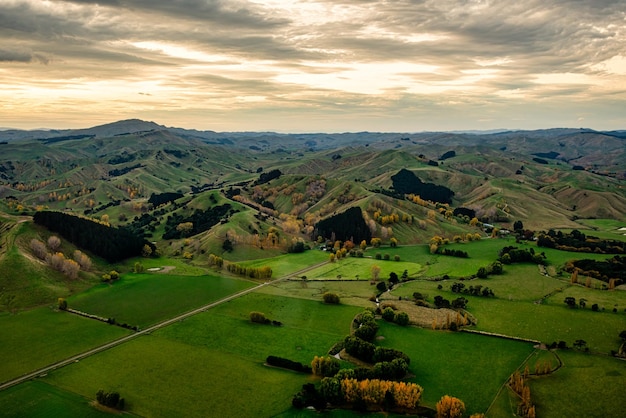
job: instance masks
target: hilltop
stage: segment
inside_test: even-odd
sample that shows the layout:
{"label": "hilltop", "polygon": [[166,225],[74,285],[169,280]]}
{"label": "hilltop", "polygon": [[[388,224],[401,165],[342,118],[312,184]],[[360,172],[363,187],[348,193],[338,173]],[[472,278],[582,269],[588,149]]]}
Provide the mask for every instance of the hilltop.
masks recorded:
{"label": "hilltop", "polygon": [[[217,252],[228,237],[240,243],[233,255],[246,246],[245,257],[266,255],[272,246],[257,244],[271,233],[281,236],[275,250],[284,250],[292,240],[316,240],[316,223],[353,207],[360,207],[374,237],[395,237],[402,243],[423,243],[435,234],[450,238],[477,231],[469,222],[473,216],[484,223],[510,229],[516,220],[533,229],[580,228],[579,219],[594,218],[622,219],[626,209],[626,193],[623,182],[626,177],[625,132],[602,132],[585,129],[562,129],[473,133],[428,132],[416,133],[338,133],[282,134],[267,132],[224,133],[167,127],[153,122],[131,119],[79,130],[0,131],[0,198],[5,211],[12,214],[32,214],[35,210],[52,209],[98,218],[105,216],[112,225],[128,227],[159,243],[170,229],[191,219],[194,211],[208,211],[212,206],[229,204],[229,216],[217,219],[194,236],[199,254]],[[451,201],[412,196],[394,190],[393,177],[403,169],[414,174],[417,182],[449,190]],[[173,192],[179,196],[175,202],[151,203],[150,197]],[[176,246],[160,244],[168,254]]]}

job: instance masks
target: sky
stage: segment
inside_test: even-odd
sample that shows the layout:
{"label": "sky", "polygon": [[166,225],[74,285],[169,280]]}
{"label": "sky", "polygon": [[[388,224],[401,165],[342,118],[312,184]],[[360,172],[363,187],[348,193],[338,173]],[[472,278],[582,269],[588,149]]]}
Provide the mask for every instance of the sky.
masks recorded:
{"label": "sky", "polygon": [[0,127],[23,128],[84,128],[135,117],[168,126],[217,131],[347,132],[372,131],[399,132],[580,127],[602,130],[626,129],[626,0],[397,0],[393,1],[343,0],[336,1],[316,0],[79,0],[57,1],[35,0],[0,0]]}

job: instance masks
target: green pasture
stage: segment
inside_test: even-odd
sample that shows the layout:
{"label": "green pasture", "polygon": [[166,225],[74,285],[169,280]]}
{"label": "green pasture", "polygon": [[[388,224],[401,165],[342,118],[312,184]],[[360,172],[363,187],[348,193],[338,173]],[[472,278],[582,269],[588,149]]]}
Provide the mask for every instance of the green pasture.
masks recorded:
{"label": "green pasture", "polygon": [[[158,332],[159,336],[209,348],[236,352],[240,356],[264,360],[269,355],[277,355],[308,364],[314,356],[326,354],[333,344],[349,334],[352,318],[363,309],[358,307],[345,305],[326,305],[319,301],[310,301],[287,297],[278,297],[264,294],[252,293],[218,306],[205,313],[187,319],[176,326],[164,328]],[[267,318],[281,322],[282,326],[259,325],[249,322],[249,313],[253,311],[263,312]]]}
{"label": "green pasture", "polygon": [[231,351],[227,349],[216,350],[149,335],[48,375],[45,381],[66,390],[93,398],[99,389],[118,391],[125,398],[128,411],[137,415],[157,417],[192,416],[221,416],[225,417],[246,416],[268,417],[289,409],[292,396],[309,379],[305,375],[264,366],[262,358],[252,360],[238,355],[236,348]]}
{"label": "green pasture", "polygon": [[144,327],[212,302],[237,292],[253,286],[251,282],[214,275],[194,276],[171,275],[155,272],[157,273],[128,273],[112,284],[102,283],[74,297],[68,299],[69,307],[107,318],[115,318],[117,322]]}
{"label": "green pasture", "polygon": [[192,264],[187,260],[181,258],[169,257],[160,257],[156,258],[134,258],[128,259],[113,266],[109,269],[115,270],[121,273],[132,272],[137,261],[143,266],[145,270],[152,268],[157,268],[161,269],[165,267],[173,267],[172,273],[178,275],[200,276],[201,275],[207,274],[207,269],[208,268]]}
{"label": "green pasture", "polygon": [[272,295],[283,296],[320,301],[322,300],[322,295],[326,292],[332,292],[337,294],[340,298],[342,304],[352,305],[366,307],[374,307],[373,303],[369,301],[370,297],[378,292],[375,286],[370,284],[369,280],[331,280],[327,281],[317,280],[290,280],[273,285],[266,286],[258,290],[258,292]]}
{"label": "green pasture", "polygon": [[388,260],[379,260],[372,258],[347,257],[324,265],[314,269],[306,273],[307,278],[311,280],[322,279],[352,279],[356,280],[358,275],[359,280],[370,280],[372,277],[372,266],[376,266],[380,267],[379,280],[388,280],[390,272],[395,272],[399,278],[406,269],[410,277],[414,276],[422,269],[422,265],[411,262]]}
{"label": "green pasture", "polygon": [[[278,355],[308,364],[315,355],[324,355],[332,345],[348,335],[351,319],[361,309],[345,305],[331,306],[319,302],[257,294],[249,294],[173,325],[62,369],[49,374],[45,381],[66,390],[88,397],[93,397],[98,389],[116,390],[126,398],[130,412],[146,416],[273,416],[290,410],[292,397],[311,376],[264,366],[267,355]],[[251,310],[263,311],[268,318],[283,322],[283,326],[251,324],[248,317]]]}
{"label": "green pasture", "polygon": [[[626,220],[602,219],[580,219],[575,221],[586,227],[593,229],[593,231],[580,231],[587,235],[591,235],[615,239],[626,239],[625,235],[626,231],[619,231],[620,228],[626,227]],[[599,235],[599,233],[607,233],[607,235]]]}
{"label": "green pasture", "polygon": [[[574,297],[578,305],[580,299],[585,299],[586,302],[584,310],[591,310],[592,304],[598,304],[600,310],[607,312],[611,312],[616,307],[619,314],[624,314],[626,307],[626,291],[622,290],[603,290],[588,288],[581,284],[577,284],[566,288],[560,295],[555,295],[549,302],[557,304],[560,302],[564,303],[565,297]],[[626,321],[626,316],[623,320]]]}
{"label": "green pasture", "polygon": [[61,417],[88,418],[97,418],[110,417],[111,414],[97,409],[89,404],[90,399],[45,383],[40,380],[33,380],[8,389],[0,394],[0,410],[5,418],[19,418],[23,417],[36,418]]}
{"label": "green pasture", "polygon": [[[329,260],[328,253],[314,249],[301,253],[285,254],[270,258],[264,258],[246,262],[241,262],[240,264],[251,267],[259,267],[268,266],[272,268],[272,279],[286,277],[302,270],[318,264],[323,263]],[[307,272],[302,274],[309,276],[312,272]]]}
{"label": "green pasture", "polygon": [[568,350],[558,350],[558,354],[561,358],[564,364],[562,368],[548,376],[534,377],[530,379],[531,399],[536,406],[537,416],[549,418],[572,417],[591,417],[618,418],[623,416],[626,409],[626,398],[623,393],[626,376],[626,363],[619,359]]}
{"label": "green pasture", "polygon": [[130,332],[119,327],[114,327],[101,322],[48,308],[39,308],[14,315],[4,314],[0,315],[0,356],[3,360],[0,369],[0,381],[6,381],[82,352],[128,334]]}
{"label": "green pasture", "polygon": [[[463,283],[466,288],[478,286],[487,287],[493,290],[496,297],[500,299],[528,301],[536,301],[556,290],[567,287],[568,283],[563,280],[545,276],[540,273],[537,265],[526,263],[511,265],[505,265],[503,274],[490,276],[485,279],[476,279],[461,281],[456,279],[440,280],[430,280],[418,279],[402,283],[394,288],[388,296],[395,297],[401,297],[405,299],[412,299],[413,292],[419,292],[426,296],[426,300],[432,303],[435,296],[439,295],[450,300],[462,296],[469,300],[470,309],[475,303],[481,303],[482,297],[476,297],[462,293],[460,294],[451,292],[450,287],[456,283]],[[438,290],[440,284],[442,289]]]}
{"label": "green pasture", "polygon": [[548,343],[564,341],[571,347],[576,340],[581,339],[586,341],[590,350],[604,354],[608,354],[612,350],[616,350],[619,346],[619,333],[626,328],[626,314],[609,312],[592,312],[590,308],[582,309],[571,309],[566,307],[559,295],[558,300],[543,304],[521,301],[510,301],[499,299],[483,299],[478,303],[468,303],[468,310],[478,321],[476,329],[519,337],[533,339]]}
{"label": "green pasture", "polygon": [[434,408],[437,401],[445,394],[464,400],[468,413],[485,412],[509,377],[535,350],[533,344],[467,333],[456,333],[445,331],[435,331],[410,327],[403,327],[379,321],[380,327],[378,335],[384,338],[378,341],[379,345],[398,349],[406,353],[411,358],[410,371],[416,375],[410,380],[424,387],[423,404]]}

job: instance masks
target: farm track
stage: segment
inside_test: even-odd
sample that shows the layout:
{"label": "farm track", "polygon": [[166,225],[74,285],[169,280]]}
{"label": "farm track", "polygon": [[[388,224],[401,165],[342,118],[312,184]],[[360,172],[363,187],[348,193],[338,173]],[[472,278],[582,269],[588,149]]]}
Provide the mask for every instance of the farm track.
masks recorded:
{"label": "farm track", "polygon": [[45,376],[49,372],[80,361],[91,356],[123,344],[144,335],[149,335],[155,331],[205,311],[219,305],[233,300],[267,286],[286,280],[290,277],[300,275],[308,271],[319,267],[329,262],[326,261],[303,269],[272,281],[269,281],[231,295],[206,305],[200,307],[153,325],[145,329],[99,346],[84,352],[54,363],[6,382],[0,383],[0,391],[4,390],[32,379]]}

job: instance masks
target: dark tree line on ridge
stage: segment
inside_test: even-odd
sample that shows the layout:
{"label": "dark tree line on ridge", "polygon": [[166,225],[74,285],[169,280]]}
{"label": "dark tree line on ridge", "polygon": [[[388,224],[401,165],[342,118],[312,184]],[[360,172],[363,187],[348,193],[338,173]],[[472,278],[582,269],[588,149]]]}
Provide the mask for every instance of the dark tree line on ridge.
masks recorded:
{"label": "dark tree line on ridge", "polygon": [[[236,212],[230,204],[225,204],[205,209],[207,210],[196,209],[191,216],[185,217],[179,214],[173,214],[167,219],[165,227],[166,231],[163,236],[165,240],[182,238],[186,236],[195,235],[208,230],[215,225],[220,222],[228,215],[231,215]],[[182,223],[191,223],[191,229],[182,229],[177,227]]]}
{"label": "dark tree line on ridge", "polygon": [[343,241],[350,240],[354,242],[359,242],[363,240],[369,242],[372,237],[371,232],[365,221],[360,207],[352,207],[344,212],[320,221],[315,226],[314,236],[321,236],[327,239],[335,239]]}
{"label": "dark tree line on ridge", "polygon": [[141,255],[144,248],[147,244],[154,253],[155,246],[143,238],[139,237],[124,229],[120,229],[102,224],[92,220],[59,212],[47,211],[36,212],[33,218],[36,224],[44,226],[50,230],[56,232],[75,245],[105,259],[110,262],[117,262],[132,257]]}
{"label": "dark tree line on ridge", "polygon": [[429,200],[434,202],[447,203],[452,203],[452,197],[454,196],[454,192],[449,188],[431,183],[423,183],[413,172],[403,169],[391,177],[393,183],[392,188],[395,193],[402,197],[407,194],[412,194],[420,196],[423,200]]}

